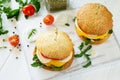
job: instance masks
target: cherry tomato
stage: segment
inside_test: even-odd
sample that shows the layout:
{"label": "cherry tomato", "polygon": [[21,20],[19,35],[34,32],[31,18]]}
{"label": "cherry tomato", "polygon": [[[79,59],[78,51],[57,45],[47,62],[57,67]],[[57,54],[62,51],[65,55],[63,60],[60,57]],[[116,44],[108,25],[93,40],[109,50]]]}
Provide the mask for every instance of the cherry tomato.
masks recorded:
{"label": "cherry tomato", "polygon": [[50,25],[54,22],[54,18],[51,14],[47,14],[49,15],[45,16],[43,20],[44,24],[49,25]]}
{"label": "cherry tomato", "polygon": [[19,43],[19,39],[18,35],[13,35],[8,38],[9,42],[12,46],[17,46]]}
{"label": "cherry tomato", "polygon": [[27,5],[25,5],[22,10],[22,11],[26,16],[30,16],[34,15],[35,11],[35,9],[33,5],[29,4]]}

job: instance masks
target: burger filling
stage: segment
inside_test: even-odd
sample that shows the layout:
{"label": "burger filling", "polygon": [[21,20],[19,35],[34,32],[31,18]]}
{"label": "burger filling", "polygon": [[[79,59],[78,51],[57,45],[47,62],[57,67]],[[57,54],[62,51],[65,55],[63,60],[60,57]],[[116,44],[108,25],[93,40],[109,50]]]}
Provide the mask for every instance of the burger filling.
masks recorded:
{"label": "burger filling", "polygon": [[91,41],[94,41],[92,42],[97,41],[98,41],[105,38],[107,35],[112,33],[112,29],[110,30],[109,31],[109,32],[104,33],[106,34],[98,35],[91,35],[84,32],[80,29],[77,23],[77,18],[75,22],[76,28],[76,30],[79,35],[86,39],[87,38],[91,39]]}
{"label": "burger filling", "polygon": [[[45,67],[48,67],[52,69],[53,70],[57,70],[57,71],[61,70],[68,61],[71,60],[73,52],[71,52],[69,56],[66,58],[61,60],[57,59],[59,60],[55,59],[56,60],[48,58],[44,57],[44,56],[41,52],[40,54],[38,50],[37,49],[35,56],[34,54],[33,61],[35,57],[36,59],[35,63],[36,62],[36,60],[39,65],[38,66]],[[36,66],[34,66],[34,62],[32,65],[33,67],[38,67]]]}

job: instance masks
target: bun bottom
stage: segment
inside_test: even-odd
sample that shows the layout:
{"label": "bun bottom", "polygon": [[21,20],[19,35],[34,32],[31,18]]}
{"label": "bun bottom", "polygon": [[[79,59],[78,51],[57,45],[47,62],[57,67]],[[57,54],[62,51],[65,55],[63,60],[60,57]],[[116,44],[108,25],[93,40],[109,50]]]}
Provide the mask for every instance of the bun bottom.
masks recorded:
{"label": "bun bottom", "polygon": [[[111,34],[106,34],[108,35],[104,37],[104,39],[97,40],[95,41],[91,41],[91,44],[100,44],[104,42],[109,38]],[[84,42],[86,38],[83,36],[79,35],[80,39],[81,38]]]}
{"label": "bun bottom", "polygon": [[[72,63],[74,59],[74,48],[73,51],[72,57],[68,62],[64,64],[63,68],[60,70],[58,71],[61,71],[67,69],[69,66],[70,68],[70,66]],[[52,71],[56,71],[54,70],[50,67],[48,66],[46,66],[41,68]],[[33,52],[33,55],[37,54],[36,53],[36,47]]]}

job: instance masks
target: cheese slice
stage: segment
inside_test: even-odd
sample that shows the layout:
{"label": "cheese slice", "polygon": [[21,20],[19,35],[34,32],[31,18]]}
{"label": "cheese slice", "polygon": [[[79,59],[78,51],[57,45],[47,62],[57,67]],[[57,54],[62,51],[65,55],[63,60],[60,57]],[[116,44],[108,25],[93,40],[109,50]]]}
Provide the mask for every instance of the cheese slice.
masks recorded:
{"label": "cheese slice", "polygon": [[49,66],[53,65],[57,67],[60,67],[70,60],[72,58],[73,52],[71,52],[69,56],[66,58],[62,60],[54,60],[43,57],[38,51],[37,49],[36,55],[37,55],[39,60],[44,64],[47,66]]}
{"label": "cheese slice", "polygon": [[108,32],[104,33],[106,34],[101,35],[97,36],[99,35],[93,35],[87,34],[80,29],[77,23],[77,18],[75,21],[76,28],[76,32],[80,35],[86,37],[90,39],[103,39],[106,35],[107,37]]}

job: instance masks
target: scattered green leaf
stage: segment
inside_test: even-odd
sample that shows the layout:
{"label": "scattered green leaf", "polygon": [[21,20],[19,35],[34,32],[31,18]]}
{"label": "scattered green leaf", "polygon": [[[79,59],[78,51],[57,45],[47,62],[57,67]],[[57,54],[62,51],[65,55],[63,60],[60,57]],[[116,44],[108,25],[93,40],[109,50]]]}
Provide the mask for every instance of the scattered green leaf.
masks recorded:
{"label": "scattered green leaf", "polygon": [[83,49],[84,45],[83,41],[80,46],[78,47],[81,51]]}
{"label": "scattered green leaf", "polygon": [[7,48],[7,46],[1,46],[0,49]]}
{"label": "scattered green leaf", "polygon": [[10,31],[6,30],[0,29],[0,35],[5,34],[6,34]]}
{"label": "scattered green leaf", "polygon": [[91,41],[88,37],[85,41],[85,45],[88,45]]}
{"label": "scattered green leaf", "polygon": [[30,38],[34,33],[35,35],[37,30],[36,29],[32,29],[28,36],[28,39],[30,39]]}
{"label": "scattered green leaf", "polygon": [[[87,39],[83,42],[82,42],[78,48],[80,48],[78,49],[82,51],[78,54],[73,55],[77,58],[84,56],[86,58],[87,62],[87,63],[82,66],[85,68],[91,65],[91,63],[90,54],[86,54],[92,47],[92,45],[87,45],[89,44],[91,40],[89,39]],[[85,44],[85,45],[84,46],[84,44]],[[84,47],[85,47],[85,48],[84,49]]]}
{"label": "scattered green leaf", "polygon": [[70,24],[69,23],[65,23],[66,26],[70,26]]}
{"label": "scattered green leaf", "polygon": [[79,54],[75,54],[74,57],[78,58],[83,56],[83,54],[81,53]]}
{"label": "scattered green leaf", "polygon": [[89,59],[86,64],[83,65],[84,68],[86,68],[90,66],[91,65],[91,61]]}
{"label": "scattered green leaf", "polygon": [[9,13],[11,10],[11,8],[9,7],[4,7],[3,9],[4,13]]}

